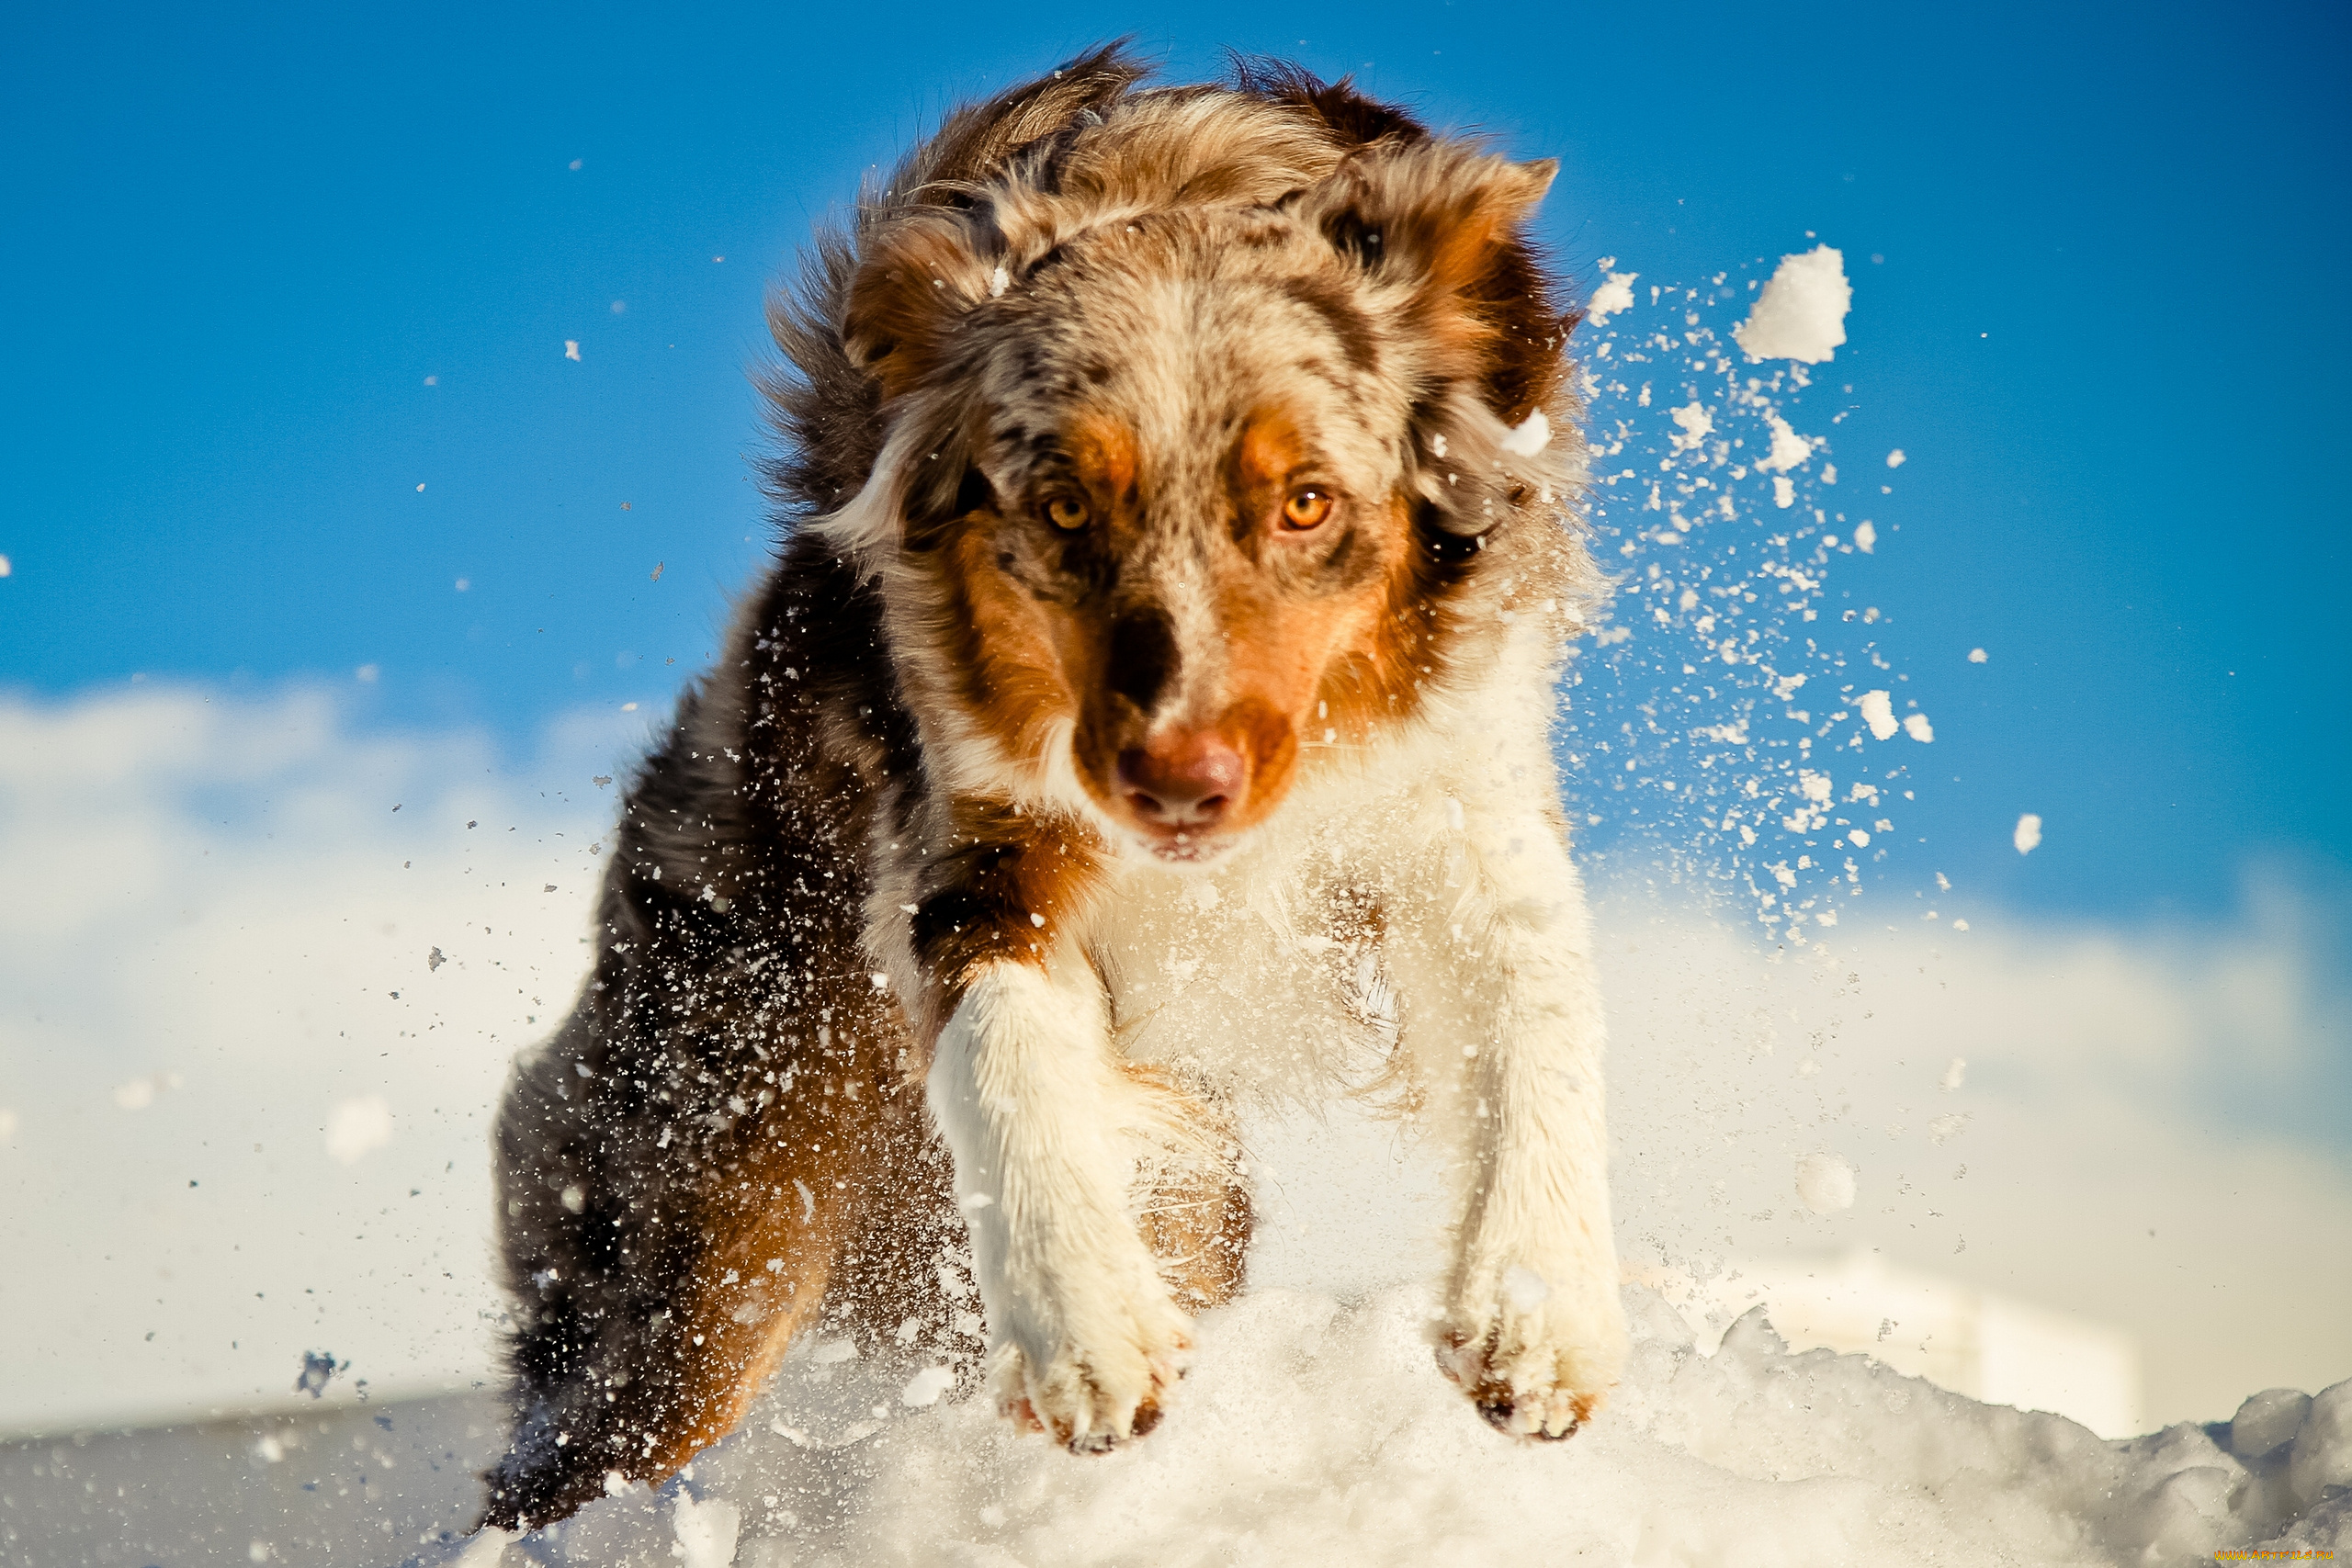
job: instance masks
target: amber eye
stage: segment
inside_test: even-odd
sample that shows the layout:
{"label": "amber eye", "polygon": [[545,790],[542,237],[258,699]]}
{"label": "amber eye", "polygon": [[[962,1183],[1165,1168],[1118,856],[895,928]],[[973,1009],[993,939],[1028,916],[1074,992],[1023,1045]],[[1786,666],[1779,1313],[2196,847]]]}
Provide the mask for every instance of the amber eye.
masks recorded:
{"label": "amber eye", "polygon": [[1293,493],[1285,502],[1283,513],[1283,525],[1286,528],[1298,531],[1311,530],[1328,520],[1335,503],[1329,493],[1310,487]]}
{"label": "amber eye", "polygon": [[1075,531],[1085,526],[1091,519],[1091,511],[1086,502],[1076,497],[1065,494],[1052,497],[1046,502],[1045,511],[1047,519],[1055,527],[1067,531]]}

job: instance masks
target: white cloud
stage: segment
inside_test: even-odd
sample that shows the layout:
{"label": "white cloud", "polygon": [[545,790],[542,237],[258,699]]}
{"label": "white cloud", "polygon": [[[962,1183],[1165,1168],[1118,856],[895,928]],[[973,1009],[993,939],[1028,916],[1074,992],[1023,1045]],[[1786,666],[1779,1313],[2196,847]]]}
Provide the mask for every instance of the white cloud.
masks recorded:
{"label": "white cloud", "polygon": [[[1940,934],[1876,893],[1851,903],[1832,948],[1758,960],[1747,932],[1711,927],[1636,898],[1611,898],[1600,908],[1600,956],[1611,1021],[1611,1109],[1621,1231],[1630,1257],[1704,1270],[1751,1258],[1878,1248],[1890,1259],[2120,1326],[2138,1337],[2146,1357],[2148,1420],[2222,1419],[2244,1395],[2268,1385],[2316,1389],[2352,1373],[2352,1328],[2332,1304],[2352,1296],[2352,1260],[2331,1238],[2352,1233],[2352,1153],[2320,1108],[2342,1102],[2344,1068],[2332,1054],[2346,1000],[2304,904],[2257,886],[2231,923],[2136,930],[2027,922],[1978,909],[1968,932]],[[1791,1162],[1826,1150],[1866,1173],[1854,1208],[1817,1218],[1791,1204]]]}
{"label": "white cloud", "polygon": [[552,728],[540,761],[509,772],[476,736],[356,734],[325,693],[299,689],[254,702],[201,691],[144,687],[52,706],[0,699],[0,1095],[17,1122],[0,1161],[0,1336],[22,1350],[0,1382],[0,1428],[274,1399],[287,1392],[304,1349],[333,1349],[377,1386],[462,1383],[488,1374],[488,1121],[511,1049],[542,1032],[572,998],[612,797],[588,784],[621,758],[631,733],[596,715]]}

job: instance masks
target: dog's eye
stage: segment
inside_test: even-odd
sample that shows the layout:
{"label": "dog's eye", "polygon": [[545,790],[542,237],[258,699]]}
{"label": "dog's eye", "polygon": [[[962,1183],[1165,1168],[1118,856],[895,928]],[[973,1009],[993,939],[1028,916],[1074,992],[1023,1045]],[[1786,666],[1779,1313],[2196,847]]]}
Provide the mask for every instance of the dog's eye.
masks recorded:
{"label": "dog's eye", "polygon": [[1067,531],[1075,531],[1085,526],[1091,519],[1091,510],[1084,501],[1067,494],[1054,496],[1046,501],[1044,510],[1047,520],[1056,527]]}
{"label": "dog's eye", "polygon": [[1319,489],[1308,488],[1294,492],[1285,502],[1283,513],[1283,525],[1289,530],[1305,531],[1317,527],[1328,519],[1335,504],[1332,496]]}

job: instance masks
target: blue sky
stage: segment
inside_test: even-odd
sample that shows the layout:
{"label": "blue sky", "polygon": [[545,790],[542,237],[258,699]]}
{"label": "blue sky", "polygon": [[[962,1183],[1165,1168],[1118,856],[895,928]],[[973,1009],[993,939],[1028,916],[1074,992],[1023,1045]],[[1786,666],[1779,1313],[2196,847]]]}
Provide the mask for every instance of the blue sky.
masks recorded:
{"label": "blue sky", "polygon": [[[762,439],[743,370],[762,353],[761,300],[809,228],[954,102],[1125,30],[1182,78],[1215,70],[1221,47],[1284,52],[1565,165],[1543,219],[1557,257],[1589,280],[1604,255],[1654,281],[1692,281],[1826,241],[1845,251],[1857,304],[1827,383],[1854,386],[1834,452],[1849,474],[1886,483],[1878,554],[1841,560],[1835,589],[1886,611],[1882,648],[1938,728],[1894,874],[1906,889],[1947,870],[1967,900],[2132,920],[2229,908],[2252,871],[2343,908],[2352,852],[2337,670],[2344,643],[2347,314],[2329,296],[2351,221],[2346,13],[2315,6],[1938,9],[1826,6],[1525,7],[1432,5],[854,9],[748,6],[667,16],[605,8],[58,10],[18,17],[0,72],[1,198],[17,220],[0,261],[9,488],[0,516],[0,684],[59,699],[146,675],[260,690],[311,678],[344,688],[361,728],[480,728],[516,756],[568,711],[662,702],[697,664],[768,537],[744,457]],[[2020,860],[2007,835],[2023,810],[2047,821],[2045,847]]]}

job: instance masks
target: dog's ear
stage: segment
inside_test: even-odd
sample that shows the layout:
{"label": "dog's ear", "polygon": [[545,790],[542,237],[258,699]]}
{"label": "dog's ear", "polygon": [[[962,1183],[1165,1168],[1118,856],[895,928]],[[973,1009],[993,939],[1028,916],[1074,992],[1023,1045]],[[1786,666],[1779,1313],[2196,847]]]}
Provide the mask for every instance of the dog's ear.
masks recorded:
{"label": "dog's ear", "polygon": [[1330,176],[1292,197],[1291,208],[1361,270],[1378,292],[1396,294],[1411,339],[1431,352],[1434,380],[1476,379],[1498,417],[1515,424],[1543,405],[1557,384],[1563,346],[1573,321],[1553,304],[1544,274],[1522,231],[1528,217],[1557,175],[1556,160],[1519,164],[1455,141],[1376,144],[1348,159]]}
{"label": "dog's ear", "polygon": [[886,397],[895,397],[921,382],[937,367],[944,345],[965,313],[989,296],[988,270],[976,253],[971,220],[962,212],[933,209],[910,212],[875,239],[849,287],[841,328],[842,344],[853,366],[879,378]]}
{"label": "dog's ear", "polygon": [[1566,342],[1575,321],[1554,305],[1551,285],[1523,229],[1557,172],[1555,162],[1518,164],[1455,141],[1373,145],[1350,158],[1330,177],[1294,197],[1292,209],[1361,273],[1367,305],[1395,324],[1389,338],[1411,355],[1415,392],[1413,482],[1430,529],[1456,538],[1482,536],[1532,505],[1550,506],[1566,492],[1578,445],[1572,426],[1555,433],[1550,420],[1563,411]]}

